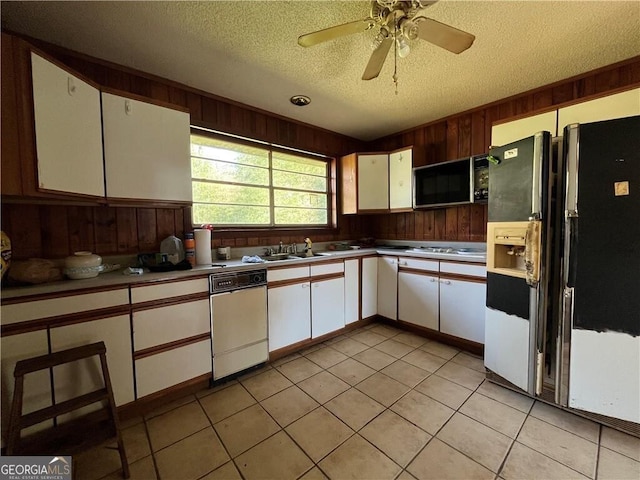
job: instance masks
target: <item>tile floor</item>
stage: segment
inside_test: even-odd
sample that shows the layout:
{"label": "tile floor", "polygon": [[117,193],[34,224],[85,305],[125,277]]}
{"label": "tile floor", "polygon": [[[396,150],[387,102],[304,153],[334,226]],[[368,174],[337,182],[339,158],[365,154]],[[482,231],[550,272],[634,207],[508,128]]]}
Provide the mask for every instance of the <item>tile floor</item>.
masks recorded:
{"label": "tile floor", "polygon": [[[175,401],[143,417],[127,421],[123,432],[133,480],[240,479],[483,479],[640,479],[640,440],[484,381],[482,359],[386,325],[372,324],[270,364],[237,380]],[[84,453],[75,458],[78,480],[120,479],[117,450],[110,445]]]}

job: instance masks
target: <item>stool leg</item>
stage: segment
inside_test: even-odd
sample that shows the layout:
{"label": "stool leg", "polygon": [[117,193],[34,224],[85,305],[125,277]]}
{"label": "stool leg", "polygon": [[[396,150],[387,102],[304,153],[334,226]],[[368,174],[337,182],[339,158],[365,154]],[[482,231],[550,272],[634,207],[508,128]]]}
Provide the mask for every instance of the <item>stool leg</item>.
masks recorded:
{"label": "stool leg", "polygon": [[109,399],[109,407],[110,415],[116,434],[119,453],[122,466],[122,472],[124,480],[130,478],[130,472],[124,444],[121,433],[119,419],[117,412],[110,379],[105,353],[100,353],[100,359],[103,376]]}
{"label": "stool leg", "polygon": [[19,375],[15,377],[15,386],[10,417],[8,431],[8,437],[7,442],[6,455],[13,455],[15,451],[20,438],[23,396],[24,384],[24,376]]}

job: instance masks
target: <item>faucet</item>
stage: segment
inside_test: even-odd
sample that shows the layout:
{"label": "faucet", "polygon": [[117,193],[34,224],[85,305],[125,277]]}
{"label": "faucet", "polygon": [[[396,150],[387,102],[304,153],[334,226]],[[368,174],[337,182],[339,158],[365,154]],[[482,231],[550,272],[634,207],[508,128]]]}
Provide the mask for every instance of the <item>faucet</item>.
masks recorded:
{"label": "faucet", "polygon": [[278,253],[283,253],[284,251],[284,246],[282,241],[279,242]]}

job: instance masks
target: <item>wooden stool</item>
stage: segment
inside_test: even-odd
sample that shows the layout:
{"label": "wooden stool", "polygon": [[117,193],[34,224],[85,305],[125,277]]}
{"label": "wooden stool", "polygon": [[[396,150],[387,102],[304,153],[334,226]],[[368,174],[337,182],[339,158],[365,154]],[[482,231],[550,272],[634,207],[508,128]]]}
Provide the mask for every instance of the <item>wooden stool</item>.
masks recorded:
{"label": "wooden stool", "polygon": [[[6,455],[42,455],[49,454],[72,455],[102,443],[112,438],[116,439],[122,465],[123,478],[129,478],[130,472],[122,438],[110,380],[106,357],[106,348],[103,341],[87,345],[29,359],[18,361],[14,369],[15,386],[11,413],[9,422]],[[99,355],[104,383],[105,387],[24,415],[22,413],[24,375],[56,366],[90,357]],[[59,416],[100,401],[106,401],[106,406],[100,410],[21,438],[20,433],[25,428]]]}

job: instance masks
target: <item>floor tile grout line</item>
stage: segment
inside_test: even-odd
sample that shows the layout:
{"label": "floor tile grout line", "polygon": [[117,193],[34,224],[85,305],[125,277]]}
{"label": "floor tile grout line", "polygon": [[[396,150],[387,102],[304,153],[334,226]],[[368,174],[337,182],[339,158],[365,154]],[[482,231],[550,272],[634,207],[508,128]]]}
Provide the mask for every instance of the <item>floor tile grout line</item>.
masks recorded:
{"label": "floor tile grout line", "polygon": [[594,471],[592,477],[594,480],[598,480],[598,472],[600,459],[601,449],[603,448],[601,444],[602,433],[603,429],[601,423],[599,426],[598,436],[598,440],[596,456],[596,461],[594,467]]}
{"label": "floor tile grout line", "polygon": [[496,473],[496,480],[502,472],[502,471],[517,440],[533,408],[536,402],[532,402],[518,431],[511,441],[511,443]]}
{"label": "floor tile grout line", "polygon": [[[563,431],[596,445],[599,446],[599,433],[598,436],[598,440],[594,442],[594,441],[572,431],[552,423],[544,419],[532,414],[528,414],[532,417],[548,425],[550,425]],[[574,413],[568,412],[564,410],[559,410],[571,415],[575,415]],[[532,399],[534,400],[534,406],[540,400],[536,399]],[[600,430],[601,424],[594,422],[598,426]],[[540,402],[543,403],[545,402]],[[583,417],[578,417],[581,418]]]}

